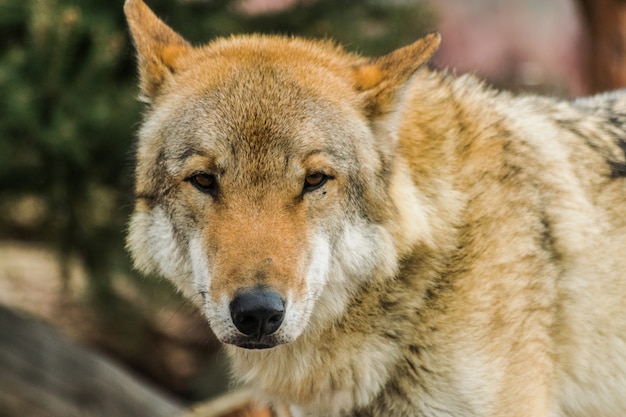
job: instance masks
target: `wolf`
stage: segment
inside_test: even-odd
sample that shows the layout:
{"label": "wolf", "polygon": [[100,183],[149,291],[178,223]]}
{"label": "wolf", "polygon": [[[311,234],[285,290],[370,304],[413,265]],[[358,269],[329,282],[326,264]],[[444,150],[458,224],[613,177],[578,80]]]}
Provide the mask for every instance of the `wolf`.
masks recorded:
{"label": "wolf", "polygon": [[231,359],[234,378],[251,389],[279,415],[304,416],[552,417],[581,416],[625,417],[626,413],[626,92],[617,92],[571,101],[497,91],[472,76],[431,69],[427,63],[440,44],[440,35],[431,34],[384,56],[369,58],[347,52],[332,42],[263,35],[233,36],[194,47],[157,18],[141,0],[126,0],[125,11],[137,53],[141,99],[147,104],[136,147],[136,201],[128,232],[127,245],[137,270],[164,276],[201,309]]}

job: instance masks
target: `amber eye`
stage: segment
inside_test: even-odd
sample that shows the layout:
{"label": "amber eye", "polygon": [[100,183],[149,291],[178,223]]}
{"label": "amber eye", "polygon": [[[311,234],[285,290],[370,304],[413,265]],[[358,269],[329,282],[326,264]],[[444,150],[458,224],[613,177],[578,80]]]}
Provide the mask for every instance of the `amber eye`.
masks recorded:
{"label": "amber eye", "polygon": [[188,178],[188,181],[193,185],[200,191],[207,193],[215,197],[217,196],[218,186],[216,177],[213,175],[205,173],[197,173]]}
{"label": "amber eye", "polygon": [[309,192],[314,190],[324,185],[329,178],[326,174],[321,173],[317,172],[319,173],[314,173],[306,176],[305,179],[303,189],[303,193]]}

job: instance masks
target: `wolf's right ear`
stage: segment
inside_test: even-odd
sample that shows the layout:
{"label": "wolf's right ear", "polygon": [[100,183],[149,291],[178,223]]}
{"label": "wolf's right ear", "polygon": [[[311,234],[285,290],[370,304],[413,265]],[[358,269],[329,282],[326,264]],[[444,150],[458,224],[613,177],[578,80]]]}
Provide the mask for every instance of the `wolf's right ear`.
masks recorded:
{"label": "wolf's right ear", "polygon": [[145,100],[150,101],[152,97],[158,94],[160,87],[168,76],[176,71],[178,62],[182,56],[190,52],[192,48],[190,44],[159,19],[142,0],[126,0],[124,10],[137,52],[140,82],[140,88]]}

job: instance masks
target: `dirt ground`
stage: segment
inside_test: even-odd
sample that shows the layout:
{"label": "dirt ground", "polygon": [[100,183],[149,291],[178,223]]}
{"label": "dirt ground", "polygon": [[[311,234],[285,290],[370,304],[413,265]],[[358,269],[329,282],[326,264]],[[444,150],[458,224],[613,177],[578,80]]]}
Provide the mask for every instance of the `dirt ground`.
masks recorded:
{"label": "dirt ground", "polygon": [[10,308],[22,311],[41,319],[61,329],[66,333],[80,340],[85,338],[89,332],[90,317],[83,310],[78,320],[73,313],[78,307],[78,300],[86,287],[86,275],[84,270],[76,261],[70,262],[69,275],[67,281],[61,278],[61,266],[53,251],[42,246],[33,244],[14,241],[0,241],[0,303]]}

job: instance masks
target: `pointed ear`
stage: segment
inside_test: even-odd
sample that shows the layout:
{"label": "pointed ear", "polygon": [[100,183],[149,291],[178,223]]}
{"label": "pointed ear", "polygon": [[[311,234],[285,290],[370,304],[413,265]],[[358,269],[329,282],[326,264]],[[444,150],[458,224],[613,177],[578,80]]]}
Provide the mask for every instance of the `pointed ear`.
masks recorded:
{"label": "pointed ear", "polygon": [[142,0],[126,0],[124,10],[137,52],[140,82],[140,87],[145,99],[149,100],[156,95],[167,76],[176,71],[177,63],[180,57],[192,49],[191,45],[160,20],[147,6]]}
{"label": "pointed ear", "polygon": [[407,46],[403,47],[383,56],[371,59],[354,67],[354,80],[355,88],[363,94],[366,111],[369,117],[375,117],[386,113],[392,109],[404,84],[417,69],[429,60],[438,48],[442,37],[437,33],[432,33]]}

